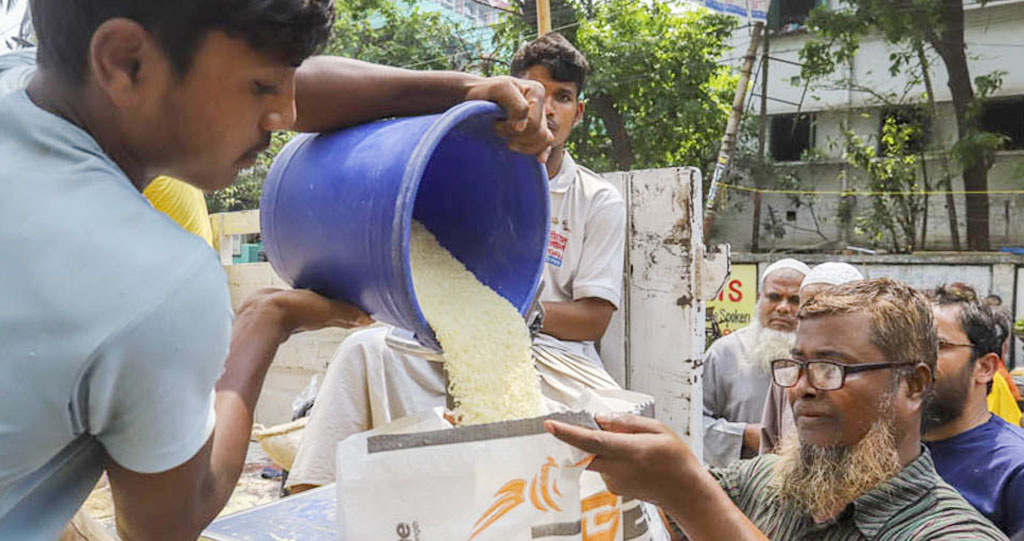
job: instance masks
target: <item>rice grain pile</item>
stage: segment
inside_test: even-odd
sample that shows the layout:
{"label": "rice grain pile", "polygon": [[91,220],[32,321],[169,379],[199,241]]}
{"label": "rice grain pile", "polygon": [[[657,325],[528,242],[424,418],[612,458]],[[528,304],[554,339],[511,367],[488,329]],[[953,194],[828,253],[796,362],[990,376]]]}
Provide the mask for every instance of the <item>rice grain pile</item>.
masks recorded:
{"label": "rice grain pile", "polygon": [[449,391],[456,404],[454,415],[461,426],[533,417],[543,414],[543,404],[538,379],[531,356],[531,338],[523,318],[510,302],[482,283],[445,249],[423,225],[414,221],[411,232],[410,261],[415,292],[421,309],[444,350],[445,364],[449,379]]}

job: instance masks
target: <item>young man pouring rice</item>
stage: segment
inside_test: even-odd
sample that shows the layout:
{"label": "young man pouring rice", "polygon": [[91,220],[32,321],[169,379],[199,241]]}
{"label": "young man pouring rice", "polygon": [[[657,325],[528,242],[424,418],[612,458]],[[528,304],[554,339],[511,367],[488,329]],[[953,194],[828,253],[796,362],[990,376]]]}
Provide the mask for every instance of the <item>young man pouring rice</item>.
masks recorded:
{"label": "young man pouring rice", "polygon": [[331,29],[331,2],[324,0],[206,1],[35,0],[30,4],[39,41],[39,69],[26,88],[0,98],[0,253],[0,426],[0,539],[54,540],[105,469],[116,505],[118,530],[123,539],[193,539],[226,503],[244,463],[256,400],[276,348],[292,333],[326,327],[363,325],[370,319],[350,304],[329,301],[311,292],[264,290],[248,299],[232,315],[224,272],[210,247],[154,210],[139,193],[158,175],[172,175],[206,191],[223,188],[267,146],[271,130],[324,131],[389,116],[437,112],[469,98],[501,103],[510,119],[498,126],[514,150],[545,155],[551,136],[542,116],[544,86],[530,81],[443,72],[414,72],[338,58],[307,58],[324,43]]}

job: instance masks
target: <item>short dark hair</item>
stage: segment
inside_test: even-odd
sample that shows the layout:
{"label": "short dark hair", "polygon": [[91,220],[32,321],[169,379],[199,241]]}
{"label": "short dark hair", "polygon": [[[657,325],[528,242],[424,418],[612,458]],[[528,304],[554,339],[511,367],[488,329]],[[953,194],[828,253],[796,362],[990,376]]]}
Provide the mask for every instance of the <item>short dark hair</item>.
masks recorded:
{"label": "short dark hair", "polygon": [[513,77],[522,77],[529,68],[539,65],[546,67],[550,72],[553,79],[562,82],[571,82],[577,85],[577,97],[583,91],[589,67],[589,63],[583,54],[576,48],[563,36],[556,32],[550,32],[522,46],[515,54],[511,63],[510,72]]}
{"label": "short dark hair", "polygon": [[126,18],[137,22],[153,34],[163,48],[179,75],[187,73],[199,44],[210,30],[221,30],[233,37],[243,39],[257,51],[279,57],[284,61],[296,66],[322,46],[330,35],[333,18],[332,0],[33,0],[30,7],[39,44],[38,61],[40,65],[55,72],[67,82],[77,85],[84,81],[87,53],[93,34],[102,23],[113,18]]}
{"label": "short dark hair", "polygon": [[932,370],[933,379],[936,372],[938,340],[931,307],[922,293],[907,285],[890,279],[862,280],[836,286],[827,289],[810,300],[801,309],[797,318],[804,320],[825,316],[849,314],[861,312],[867,313],[871,319],[870,330],[872,343],[882,351],[888,361],[892,363],[924,363]]}
{"label": "short dark hair", "polygon": [[972,346],[971,365],[982,356],[991,353],[1001,356],[1004,344],[1010,333],[1012,325],[1011,318],[1006,312],[981,300],[975,289],[965,283],[944,284],[926,292],[929,299],[938,306],[947,306],[954,305],[960,307],[960,324]]}

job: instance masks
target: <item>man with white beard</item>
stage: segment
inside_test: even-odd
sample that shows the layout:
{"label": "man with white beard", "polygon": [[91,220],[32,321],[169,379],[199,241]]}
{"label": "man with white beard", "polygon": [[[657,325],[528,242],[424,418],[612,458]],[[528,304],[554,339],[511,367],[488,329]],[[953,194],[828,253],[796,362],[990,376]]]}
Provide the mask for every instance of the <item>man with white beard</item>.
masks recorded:
{"label": "man with white beard", "polygon": [[794,342],[801,283],[810,270],[807,265],[794,259],[783,259],[769,266],[762,274],[756,310],[756,320],[750,325],[718,340],[709,348],[704,357],[703,403],[704,407],[704,459],[709,466],[724,466],[739,459],[755,456],[759,448],[762,412],[771,380],[770,365],[772,360],[787,357]]}

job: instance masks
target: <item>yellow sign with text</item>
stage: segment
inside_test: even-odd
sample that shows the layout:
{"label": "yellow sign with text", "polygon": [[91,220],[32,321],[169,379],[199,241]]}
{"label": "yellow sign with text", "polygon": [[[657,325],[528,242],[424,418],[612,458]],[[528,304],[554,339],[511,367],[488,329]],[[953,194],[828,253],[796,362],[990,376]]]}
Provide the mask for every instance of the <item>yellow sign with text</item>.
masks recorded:
{"label": "yellow sign with text", "polygon": [[749,325],[756,316],[757,276],[757,264],[737,264],[732,266],[731,272],[722,291],[716,299],[707,303],[708,310],[713,309],[713,316],[723,336]]}

